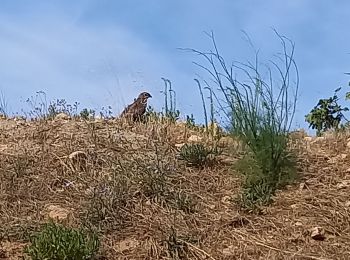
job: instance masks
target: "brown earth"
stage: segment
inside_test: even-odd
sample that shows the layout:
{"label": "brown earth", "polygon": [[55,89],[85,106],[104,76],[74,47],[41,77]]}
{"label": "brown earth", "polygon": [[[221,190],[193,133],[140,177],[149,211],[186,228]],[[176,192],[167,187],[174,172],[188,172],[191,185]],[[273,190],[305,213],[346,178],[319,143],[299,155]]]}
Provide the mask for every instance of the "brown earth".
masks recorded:
{"label": "brown earth", "polygon": [[302,174],[299,182],[276,194],[272,205],[263,209],[261,214],[243,213],[232,200],[239,192],[241,180],[230,165],[239,155],[239,149],[233,140],[221,139],[221,146],[225,147],[219,163],[202,169],[188,167],[178,159],[178,148],[189,139],[199,141],[205,140],[204,134],[189,129],[183,124],[159,124],[155,123],[128,125],[117,120],[99,120],[87,121],[62,119],[28,122],[20,120],[0,120],[0,259],[22,259],[24,246],[28,243],[28,236],[51,218],[71,226],[89,226],[100,232],[102,241],[101,254],[108,259],[350,259],[350,149],[347,145],[348,134],[331,135],[321,138],[297,136],[293,145],[298,149],[299,164]]}

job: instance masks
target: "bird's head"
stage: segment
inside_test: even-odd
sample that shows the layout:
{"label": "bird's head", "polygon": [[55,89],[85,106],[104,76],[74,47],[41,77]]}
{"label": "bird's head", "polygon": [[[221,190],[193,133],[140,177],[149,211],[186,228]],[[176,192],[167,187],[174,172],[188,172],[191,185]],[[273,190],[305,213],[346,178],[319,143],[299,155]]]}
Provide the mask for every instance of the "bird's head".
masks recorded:
{"label": "bird's head", "polygon": [[139,94],[138,99],[139,101],[140,99],[142,103],[146,103],[148,99],[148,98],[152,98],[151,94],[150,94],[147,92],[143,92]]}

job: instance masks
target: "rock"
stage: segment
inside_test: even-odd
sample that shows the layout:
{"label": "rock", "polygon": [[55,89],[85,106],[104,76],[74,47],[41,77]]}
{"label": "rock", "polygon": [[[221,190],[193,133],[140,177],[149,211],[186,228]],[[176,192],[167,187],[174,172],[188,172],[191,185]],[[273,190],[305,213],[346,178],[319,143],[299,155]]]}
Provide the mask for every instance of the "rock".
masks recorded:
{"label": "rock", "polygon": [[303,138],[305,139],[304,140],[308,142],[311,142],[313,139],[313,137],[307,136]]}
{"label": "rock", "polygon": [[318,241],[322,241],[325,240],[325,232],[323,228],[319,227],[315,227],[309,230],[311,238]]}
{"label": "rock", "polygon": [[52,219],[58,220],[62,220],[67,219],[70,212],[68,212],[70,211],[59,206],[53,205],[51,205],[47,207],[48,212],[49,210],[48,216]]}
{"label": "rock", "polygon": [[70,118],[70,116],[65,113],[61,112],[63,113],[58,113],[55,117],[55,119],[60,120],[69,120]]}
{"label": "rock", "polygon": [[347,158],[347,154],[341,154],[340,156],[342,160],[343,158],[343,160]]}
{"label": "rock", "polygon": [[346,206],[344,207],[350,207],[350,201],[346,201],[344,205]]}
{"label": "rock", "polygon": [[121,253],[122,252],[130,250],[137,248],[140,244],[135,238],[128,238],[126,239],[121,241],[117,243],[115,247],[114,248],[116,251]]}
{"label": "rock", "polygon": [[191,143],[196,143],[201,142],[203,138],[199,136],[195,135],[191,135],[188,139],[187,141]]}
{"label": "rock", "polygon": [[237,160],[237,159],[231,156],[223,155],[218,155],[217,157],[216,155],[216,160],[224,164],[229,165],[233,165]]}
{"label": "rock", "polygon": [[302,222],[298,222],[300,221],[297,222],[293,225],[298,226],[303,226]]}
{"label": "rock", "polygon": [[350,149],[350,141],[348,141],[346,146],[348,146],[346,147]]}
{"label": "rock", "polygon": [[236,144],[235,140],[231,137],[226,136],[221,138],[220,139],[218,142],[218,147],[222,148],[226,147],[235,146]]}
{"label": "rock", "polygon": [[311,142],[314,143],[319,143],[325,140],[326,138],[324,136],[321,136],[314,138],[315,139]]}

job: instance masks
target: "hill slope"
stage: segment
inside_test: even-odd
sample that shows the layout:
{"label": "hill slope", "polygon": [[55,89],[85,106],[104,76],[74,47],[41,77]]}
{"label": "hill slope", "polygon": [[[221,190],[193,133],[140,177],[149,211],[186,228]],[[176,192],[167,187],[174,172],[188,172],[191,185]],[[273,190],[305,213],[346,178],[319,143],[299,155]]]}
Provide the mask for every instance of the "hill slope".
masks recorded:
{"label": "hill slope", "polygon": [[200,169],[186,166],[184,162],[178,159],[178,145],[187,141],[190,136],[195,134],[200,139],[201,133],[189,129],[183,124],[143,124],[129,125],[113,120],[106,121],[102,120],[88,121],[62,119],[29,122],[3,119],[0,123],[0,255],[13,259],[20,259],[27,241],[27,235],[52,218],[71,226],[89,226],[100,232],[102,241],[102,254],[109,259],[348,259],[350,252],[350,157],[346,136],[329,136],[325,138],[297,138],[295,145],[299,146],[299,163],[303,174],[300,183],[278,193],[273,204],[263,210],[261,215],[244,213],[230,200],[240,192],[240,178],[233,171],[229,161],[236,157],[238,148],[221,142],[224,152],[218,164]]}

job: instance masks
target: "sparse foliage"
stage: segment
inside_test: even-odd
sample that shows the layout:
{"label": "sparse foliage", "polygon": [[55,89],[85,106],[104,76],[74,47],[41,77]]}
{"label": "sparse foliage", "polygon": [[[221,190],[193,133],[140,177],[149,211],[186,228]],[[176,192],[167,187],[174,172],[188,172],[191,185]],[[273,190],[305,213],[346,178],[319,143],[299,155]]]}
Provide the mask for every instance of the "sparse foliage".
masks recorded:
{"label": "sparse foliage", "polygon": [[77,260],[91,259],[96,253],[99,247],[99,240],[96,234],[91,233],[87,233],[80,229],[74,229],[50,222],[44,226],[41,232],[31,237],[30,240],[31,244],[24,251],[34,260],[43,260],[47,259],[58,260],[72,259]]}
{"label": "sparse foliage", "polygon": [[[249,149],[246,156],[252,159],[257,168],[243,173],[246,179],[242,194],[245,195],[247,190],[265,182],[272,192],[268,192],[267,196],[274,193],[284,177],[284,170],[287,166],[286,162],[290,159],[287,151],[288,133],[294,117],[299,81],[298,71],[294,58],[294,44],[288,39],[275,32],[282,45],[282,54],[265,66],[266,70],[261,69],[257,51],[255,51],[255,61],[246,63],[236,62],[228,64],[219,52],[213,33],[208,35],[211,39],[214,50],[204,52],[193,49],[187,49],[203,58],[207,65],[194,62],[201,68],[209,74],[211,81],[218,90],[224,101],[219,101],[219,105],[227,117],[232,135],[239,136],[243,142]],[[254,199],[253,203],[258,200]]]}
{"label": "sparse foliage", "polygon": [[85,120],[87,120],[94,119],[95,117],[95,110],[84,108],[80,113],[80,117]]}
{"label": "sparse foliage", "polygon": [[342,119],[344,119],[344,112],[350,110],[346,107],[342,107],[338,104],[339,98],[337,94],[341,88],[335,90],[333,97],[329,97],[328,99],[320,99],[318,103],[305,117],[306,123],[307,121],[312,129],[315,129],[318,136],[322,134],[322,132],[332,129],[338,129],[340,125]]}
{"label": "sparse foliage", "polygon": [[181,147],[180,154],[180,159],[184,160],[188,166],[201,167],[212,164],[213,162],[213,158],[208,155],[212,155],[214,156],[219,154],[219,152],[217,148],[209,148],[207,147],[203,144],[185,144],[185,145]]}

